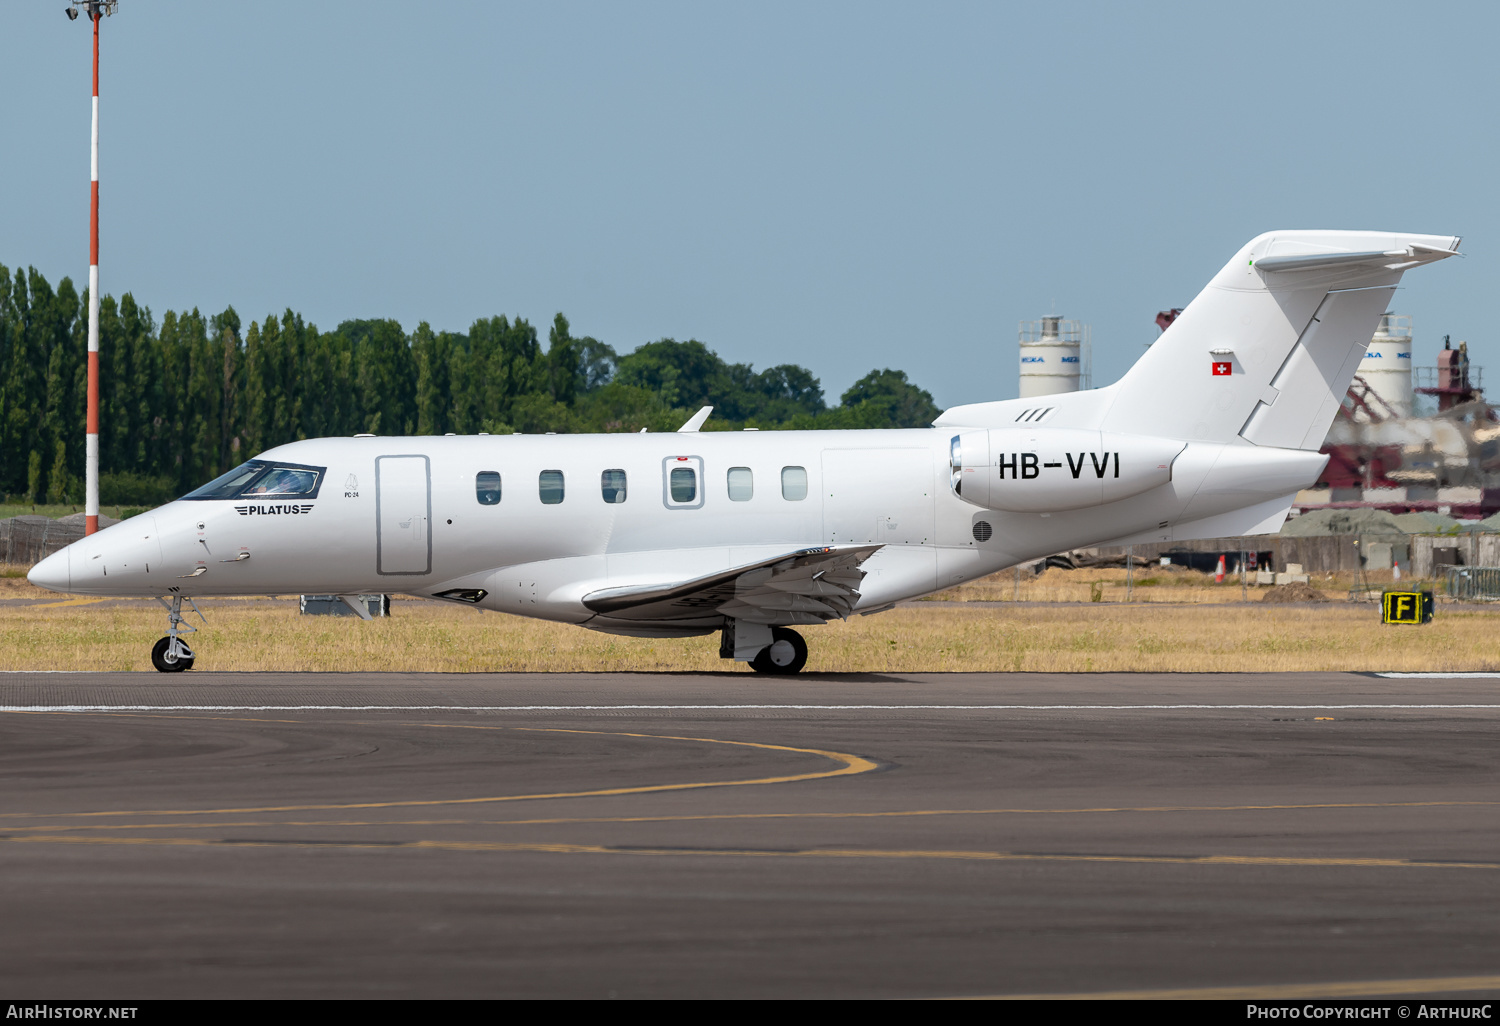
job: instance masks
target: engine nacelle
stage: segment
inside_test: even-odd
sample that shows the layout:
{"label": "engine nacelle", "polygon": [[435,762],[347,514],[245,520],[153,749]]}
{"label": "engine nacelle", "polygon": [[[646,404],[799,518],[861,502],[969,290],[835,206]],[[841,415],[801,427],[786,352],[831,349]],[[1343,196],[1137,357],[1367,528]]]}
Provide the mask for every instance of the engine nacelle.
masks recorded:
{"label": "engine nacelle", "polygon": [[1186,446],[1185,442],[1154,437],[1108,434],[1093,430],[1033,428],[1004,428],[961,432],[950,442],[950,486],[962,499],[982,508],[1013,512],[1053,512],[1093,507],[1133,496],[1171,481],[1171,464]]}

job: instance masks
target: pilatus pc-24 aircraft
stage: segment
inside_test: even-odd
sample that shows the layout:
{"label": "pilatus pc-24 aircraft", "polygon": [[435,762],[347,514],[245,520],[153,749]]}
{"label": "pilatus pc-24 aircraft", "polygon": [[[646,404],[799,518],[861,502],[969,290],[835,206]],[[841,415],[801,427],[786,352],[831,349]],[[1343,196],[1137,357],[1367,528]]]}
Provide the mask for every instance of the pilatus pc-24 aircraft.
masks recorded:
{"label": "pilatus pc-24 aircraft", "polygon": [[278,446],[176,501],[78,541],[37,564],[28,579],[47,589],[85,595],[159,597],[169,610],[169,632],[153,648],[153,664],[165,672],[193,666],[181,605],[199,596],[288,593],[356,594],[397,591],[643,638],[723,633],[720,652],[765,673],[796,674],[808,656],[797,627],[889,609],[893,604],[1068,548],[1275,532],[1299,489],[1313,484],[1327,461],[1318,451],[1376,326],[1405,270],[1456,254],[1458,237],[1344,231],[1278,231],[1259,236],[1239,251],[1119,382],[1097,390],[959,406],[923,430],[699,432],[705,409],[676,433],[532,436],[321,438]]}

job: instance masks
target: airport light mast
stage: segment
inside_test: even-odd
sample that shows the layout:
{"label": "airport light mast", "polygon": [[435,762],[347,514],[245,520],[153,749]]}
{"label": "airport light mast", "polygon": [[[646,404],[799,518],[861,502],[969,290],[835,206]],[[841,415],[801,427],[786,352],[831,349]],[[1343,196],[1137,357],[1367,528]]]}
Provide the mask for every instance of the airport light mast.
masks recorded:
{"label": "airport light mast", "polygon": [[93,29],[93,64],[91,163],[90,262],[89,279],[89,318],[87,350],[86,473],[85,534],[90,535],[98,531],[99,503],[99,324],[100,306],[98,252],[98,221],[99,77],[99,28],[101,19],[114,13],[118,0],[73,0],[65,10],[68,20],[76,20],[81,11],[90,19]]}

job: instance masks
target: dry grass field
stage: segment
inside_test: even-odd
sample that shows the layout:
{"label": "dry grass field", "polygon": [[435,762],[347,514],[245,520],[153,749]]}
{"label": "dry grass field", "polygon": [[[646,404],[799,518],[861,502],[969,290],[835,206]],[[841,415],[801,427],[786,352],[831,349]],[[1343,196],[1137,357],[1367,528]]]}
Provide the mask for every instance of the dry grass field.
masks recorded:
{"label": "dry grass field", "polygon": [[[1330,603],[1290,605],[1255,602],[1268,589],[1250,590],[1251,603],[1241,605],[1239,585],[1214,585],[1208,575],[1175,575],[1172,583],[1132,589],[1134,602],[1124,604],[1124,571],[1052,571],[1022,585],[1022,602],[1013,603],[1014,580],[1009,574],[957,588],[932,601],[803,631],[811,649],[808,671],[1083,671],[1500,670],[1500,610],[1440,606],[1434,623],[1420,627],[1383,627],[1375,604],[1345,602],[1349,581],[1323,581]],[[346,618],[300,616],[294,596],[276,600],[208,599],[200,603],[209,620],[191,640],[201,669],[345,671],[749,671],[717,656],[717,636],[669,640],[618,638],[568,626],[399,597],[392,602],[392,618],[367,622]],[[31,588],[16,568],[0,571],[0,599],[42,599],[41,604],[0,604],[0,669],[148,670],[150,644],[165,631],[165,612],[139,603],[68,598]]]}
{"label": "dry grass field", "polygon": [[[1126,602],[1159,604],[1259,602],[1271,588],[1242,585],[1237,577],[1228,576],[1223,584],[1215,584],[1213,575],[1176,567],[1164,568],[1150,564],[1136,567],[1128,576],[1126,569],[1108,568],[1069,570],[1053,568],[1038,576],[1024,571],[1018,575],[1008,571],[940,592],[929,599],[938,601],[1033,602]],[[1351,586],[1357,584],[1357,573],[1311,575],[1310,586],[1328,600],[1345,601]],[[1391,571],[1367,573],[1365,583],[1375,590],[1391,586]]]}

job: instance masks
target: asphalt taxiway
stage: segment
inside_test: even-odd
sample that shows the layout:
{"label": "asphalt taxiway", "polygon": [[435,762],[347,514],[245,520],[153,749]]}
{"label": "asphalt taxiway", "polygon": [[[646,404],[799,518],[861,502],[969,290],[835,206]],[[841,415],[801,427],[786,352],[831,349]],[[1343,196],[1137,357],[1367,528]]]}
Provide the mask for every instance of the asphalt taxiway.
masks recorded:
{"label": "asphalt taxiway", "polygon": [[896,997],[1116,994],[1284,997],[1404,994],[1500,997],[1500,744],[1500,674],[1394,678],[1359,674],[864,674],[775,679],[725,674],[293,674],[0,673],[0,988],[27,997]]}

